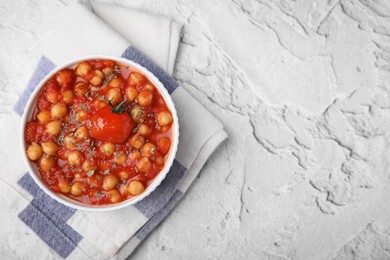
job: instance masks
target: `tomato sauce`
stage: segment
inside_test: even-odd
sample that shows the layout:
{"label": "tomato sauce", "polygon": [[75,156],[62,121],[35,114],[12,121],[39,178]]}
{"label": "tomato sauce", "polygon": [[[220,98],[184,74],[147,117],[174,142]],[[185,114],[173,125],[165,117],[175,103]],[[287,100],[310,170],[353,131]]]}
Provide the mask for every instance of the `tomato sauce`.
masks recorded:
{"label": "tomato sauce", "polygon": [[32,120],[27,123],[25,133],[25,141],[28,147],[26,152],[29,159],[35,162],[44,182],[52,191],[63,194],[84,204],[99,205],[118,203],[142,193],[163,168],[170,150],[173,118],[171,113],[158,89],[142,74],[135,69],[109,60],[88,60],[80,63],[73,67],[61,70],[46,82],[38,97]]}

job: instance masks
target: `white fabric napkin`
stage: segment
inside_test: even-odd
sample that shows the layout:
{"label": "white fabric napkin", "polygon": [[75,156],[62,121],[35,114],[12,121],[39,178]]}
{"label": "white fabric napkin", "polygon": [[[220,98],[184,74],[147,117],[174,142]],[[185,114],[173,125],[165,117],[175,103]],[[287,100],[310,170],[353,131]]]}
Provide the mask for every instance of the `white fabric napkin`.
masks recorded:
{"label": "white fabric napkin", "polygon": [[[169,76],[172,72],[179,42],[181,26],[168,18],[156,16],[114,6],[99,4],[92,4],[92,10],[79,4],[74,4],[66,8],[46,49],[25,91],[15,107],[15,114],[1,120],[1,135],[8,137],[1,139],[0,146],[9,148],[5,151],[0,150],[0,158],[3,169],[0,175],[0,233],[3,240],[0,244],[0,256],[18,258],[112,259],[123,259],[130,255],[140,242],[158,225],[180,200],[212,152],[227,136],[220,123]],[[39,81],[58,64],[77,57],[91,54],[101,54],[119,56],[136,61],[156,75],[168,90],[172,97],[178,112],[180,131],[179,149],[174,163],[165,180],[152,194],[134,206],[112,212],[89,212],[71,209],[53,200],[40,190],[26,171],[21,158],[19,144],[19,132],[15,130],[20,128],[20,115],[29,96]],[[136,49],[144,51],[147,57]]]}

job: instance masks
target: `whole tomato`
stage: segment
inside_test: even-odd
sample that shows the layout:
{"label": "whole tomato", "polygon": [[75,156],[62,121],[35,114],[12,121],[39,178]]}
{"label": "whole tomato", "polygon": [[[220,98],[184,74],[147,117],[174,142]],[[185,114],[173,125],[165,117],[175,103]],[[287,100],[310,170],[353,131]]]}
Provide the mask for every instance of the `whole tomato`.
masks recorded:
{"label": "whole tomato", "polygon": [[135,124],[128,113],[120,109],[123,104],[124,103],[120,103],[116,108],[111,108],[108,106],[102,108],[95,113],[91,119],[92,126],[91,129],[91,135],[96,139],[101,141],[114,143],[117,144],[123,143],[127,141]]}

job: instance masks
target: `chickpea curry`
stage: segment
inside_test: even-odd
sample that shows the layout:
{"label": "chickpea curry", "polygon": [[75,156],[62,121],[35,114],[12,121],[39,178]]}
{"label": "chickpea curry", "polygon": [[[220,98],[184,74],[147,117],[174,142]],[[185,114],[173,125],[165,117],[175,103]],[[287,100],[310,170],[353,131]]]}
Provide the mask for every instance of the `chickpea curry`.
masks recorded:
{"label": "chickpea curry", "polygon": [[155,86],[142,74],[132,67],[109,60],[86,60],[70,68],[60,70],[47,81],[39,94],[32,120],[27,123],[25,131],[26,152],[29,159],[36,164],[44,182],[52,191],[63,194],[82,203],[92,205],[102,205],[118,203],[142,193],[163,168],[171,147],[173,117],[164,99]]}

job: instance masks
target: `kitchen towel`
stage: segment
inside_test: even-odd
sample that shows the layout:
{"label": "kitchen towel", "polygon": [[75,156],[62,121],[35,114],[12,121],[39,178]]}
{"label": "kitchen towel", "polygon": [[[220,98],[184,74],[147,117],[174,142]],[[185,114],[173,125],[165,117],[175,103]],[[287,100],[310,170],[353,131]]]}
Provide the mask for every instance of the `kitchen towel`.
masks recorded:
{"label": "kitchen towel", "polygon": [[[8,127],[1,127],[2,135],[8,137],[1,140],[2,147],[9,147],[7,152],[0,151],[3,169],[0,180],[0,206],[3,210],[0,220],[0,226],[3,240],[0,244],[0,256],[19,258],[123,259],[129,256],[141,241],[146,238],[176,205],[193,181],[212,152],[227,136],[221,123],[171,78],[179,42],[181,26],[170,19],[110,5],[93,3],[89,6],[74,4],[68,6],[58,21],[55,32],[49,41],[33,75],[26,89],[15,106],[16,114],[2,120],[1,124]],[[176,158],[170,171],[160,186],[150,195],[136,205],[112,212],[90,212],[71,209],[48,197],[35,183],[26,171],[21,158],[19,145],[14,146],[19,138],[20,118],[27,100],[40,80],[59,64],[74,58],[94,54],[119,56],[135,61],[148,69],[159,78],[171,95],[178,113],[180,129],[180,141]]]}

